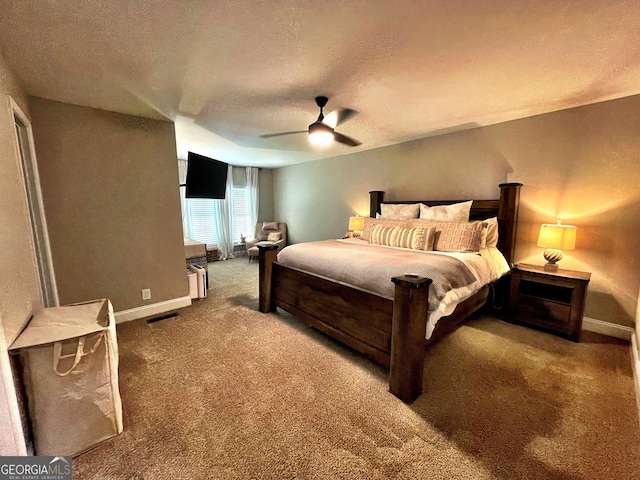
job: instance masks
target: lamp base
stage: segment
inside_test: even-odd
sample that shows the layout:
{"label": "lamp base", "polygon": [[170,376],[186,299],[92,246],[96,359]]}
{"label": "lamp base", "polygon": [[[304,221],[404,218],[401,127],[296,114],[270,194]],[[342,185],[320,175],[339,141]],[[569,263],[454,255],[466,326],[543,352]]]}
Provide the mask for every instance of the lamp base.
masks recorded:
{"label": "lamp base", "polygon": [[549,264],[554,264],[561,260],[563,258],[563,254],[562,250],[558,249],[546,248],[543,254],[543,256]]}
{"label": "lamp base", "polygon": [[558,268],[557,263],[559,261],[563,258],[563,254],[562,250],[548,248],[544,251],[543,255],[545,259],[548,263],[543,266],[546,271],[557,271]]}

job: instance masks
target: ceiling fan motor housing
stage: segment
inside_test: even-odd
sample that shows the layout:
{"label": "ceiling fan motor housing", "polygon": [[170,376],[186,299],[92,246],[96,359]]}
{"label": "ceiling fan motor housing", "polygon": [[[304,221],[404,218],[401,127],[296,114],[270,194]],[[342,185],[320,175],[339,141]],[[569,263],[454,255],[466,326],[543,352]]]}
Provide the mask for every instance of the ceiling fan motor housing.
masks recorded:
{"label": "ceiling fan motor housing", "polygon": [[321,132],[325,132],[333,134],[335,130],[328,125],[320,121],[317,121],[308,126],[308,131],[310,135],[314,133]]}

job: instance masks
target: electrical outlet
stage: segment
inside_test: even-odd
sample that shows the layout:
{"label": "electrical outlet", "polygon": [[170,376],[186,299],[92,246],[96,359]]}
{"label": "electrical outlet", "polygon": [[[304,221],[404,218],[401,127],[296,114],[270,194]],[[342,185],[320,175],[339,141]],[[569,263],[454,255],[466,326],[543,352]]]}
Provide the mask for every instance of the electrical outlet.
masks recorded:
{"label": "electrical outlet", "polygon": [[151,298],[151,290],[149,289],[142,289],[141,294],[142,292],[142,299],[145,300],[150,300]]}

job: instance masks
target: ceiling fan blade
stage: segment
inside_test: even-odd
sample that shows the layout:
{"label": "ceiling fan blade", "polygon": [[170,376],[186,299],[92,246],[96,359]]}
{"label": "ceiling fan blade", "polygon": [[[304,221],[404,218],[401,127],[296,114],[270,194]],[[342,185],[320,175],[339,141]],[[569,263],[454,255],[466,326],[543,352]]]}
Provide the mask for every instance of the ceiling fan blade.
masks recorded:
{"label": "ceiling fan blade", "polygon": [[334,140],[341,143],[345,144],[349,146],[357,146],[361,145],[362,142],[360,142],[337,132],[334,132]]}
{"label": "ceiling fan blade", "polygon": [[352,109],[346,108],[338,108],[325,116],[323,122],[328,125],[335,129],[339,125],[349,120],[359,113],[358,111]]}
{"label": "ceiling fan blade", "polygon": [[270,134],[267,134],[259,135],[260,138],[268,138],[293,134],[304,133],[308,133],[308,130],[304,130],[300,131],[293,131]]}

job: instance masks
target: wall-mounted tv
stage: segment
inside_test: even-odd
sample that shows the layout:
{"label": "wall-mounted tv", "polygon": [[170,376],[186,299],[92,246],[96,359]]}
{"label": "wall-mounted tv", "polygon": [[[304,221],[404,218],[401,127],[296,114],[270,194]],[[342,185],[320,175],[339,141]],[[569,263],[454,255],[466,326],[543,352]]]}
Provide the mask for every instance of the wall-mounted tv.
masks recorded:
{"label": "wall-mounted tv", "polygon": [[188,158],[185,196],[188,198],[225,199],[225,194],[228,169],[228,164],[220,161],[197,154],[192,152],[188,152]]}

